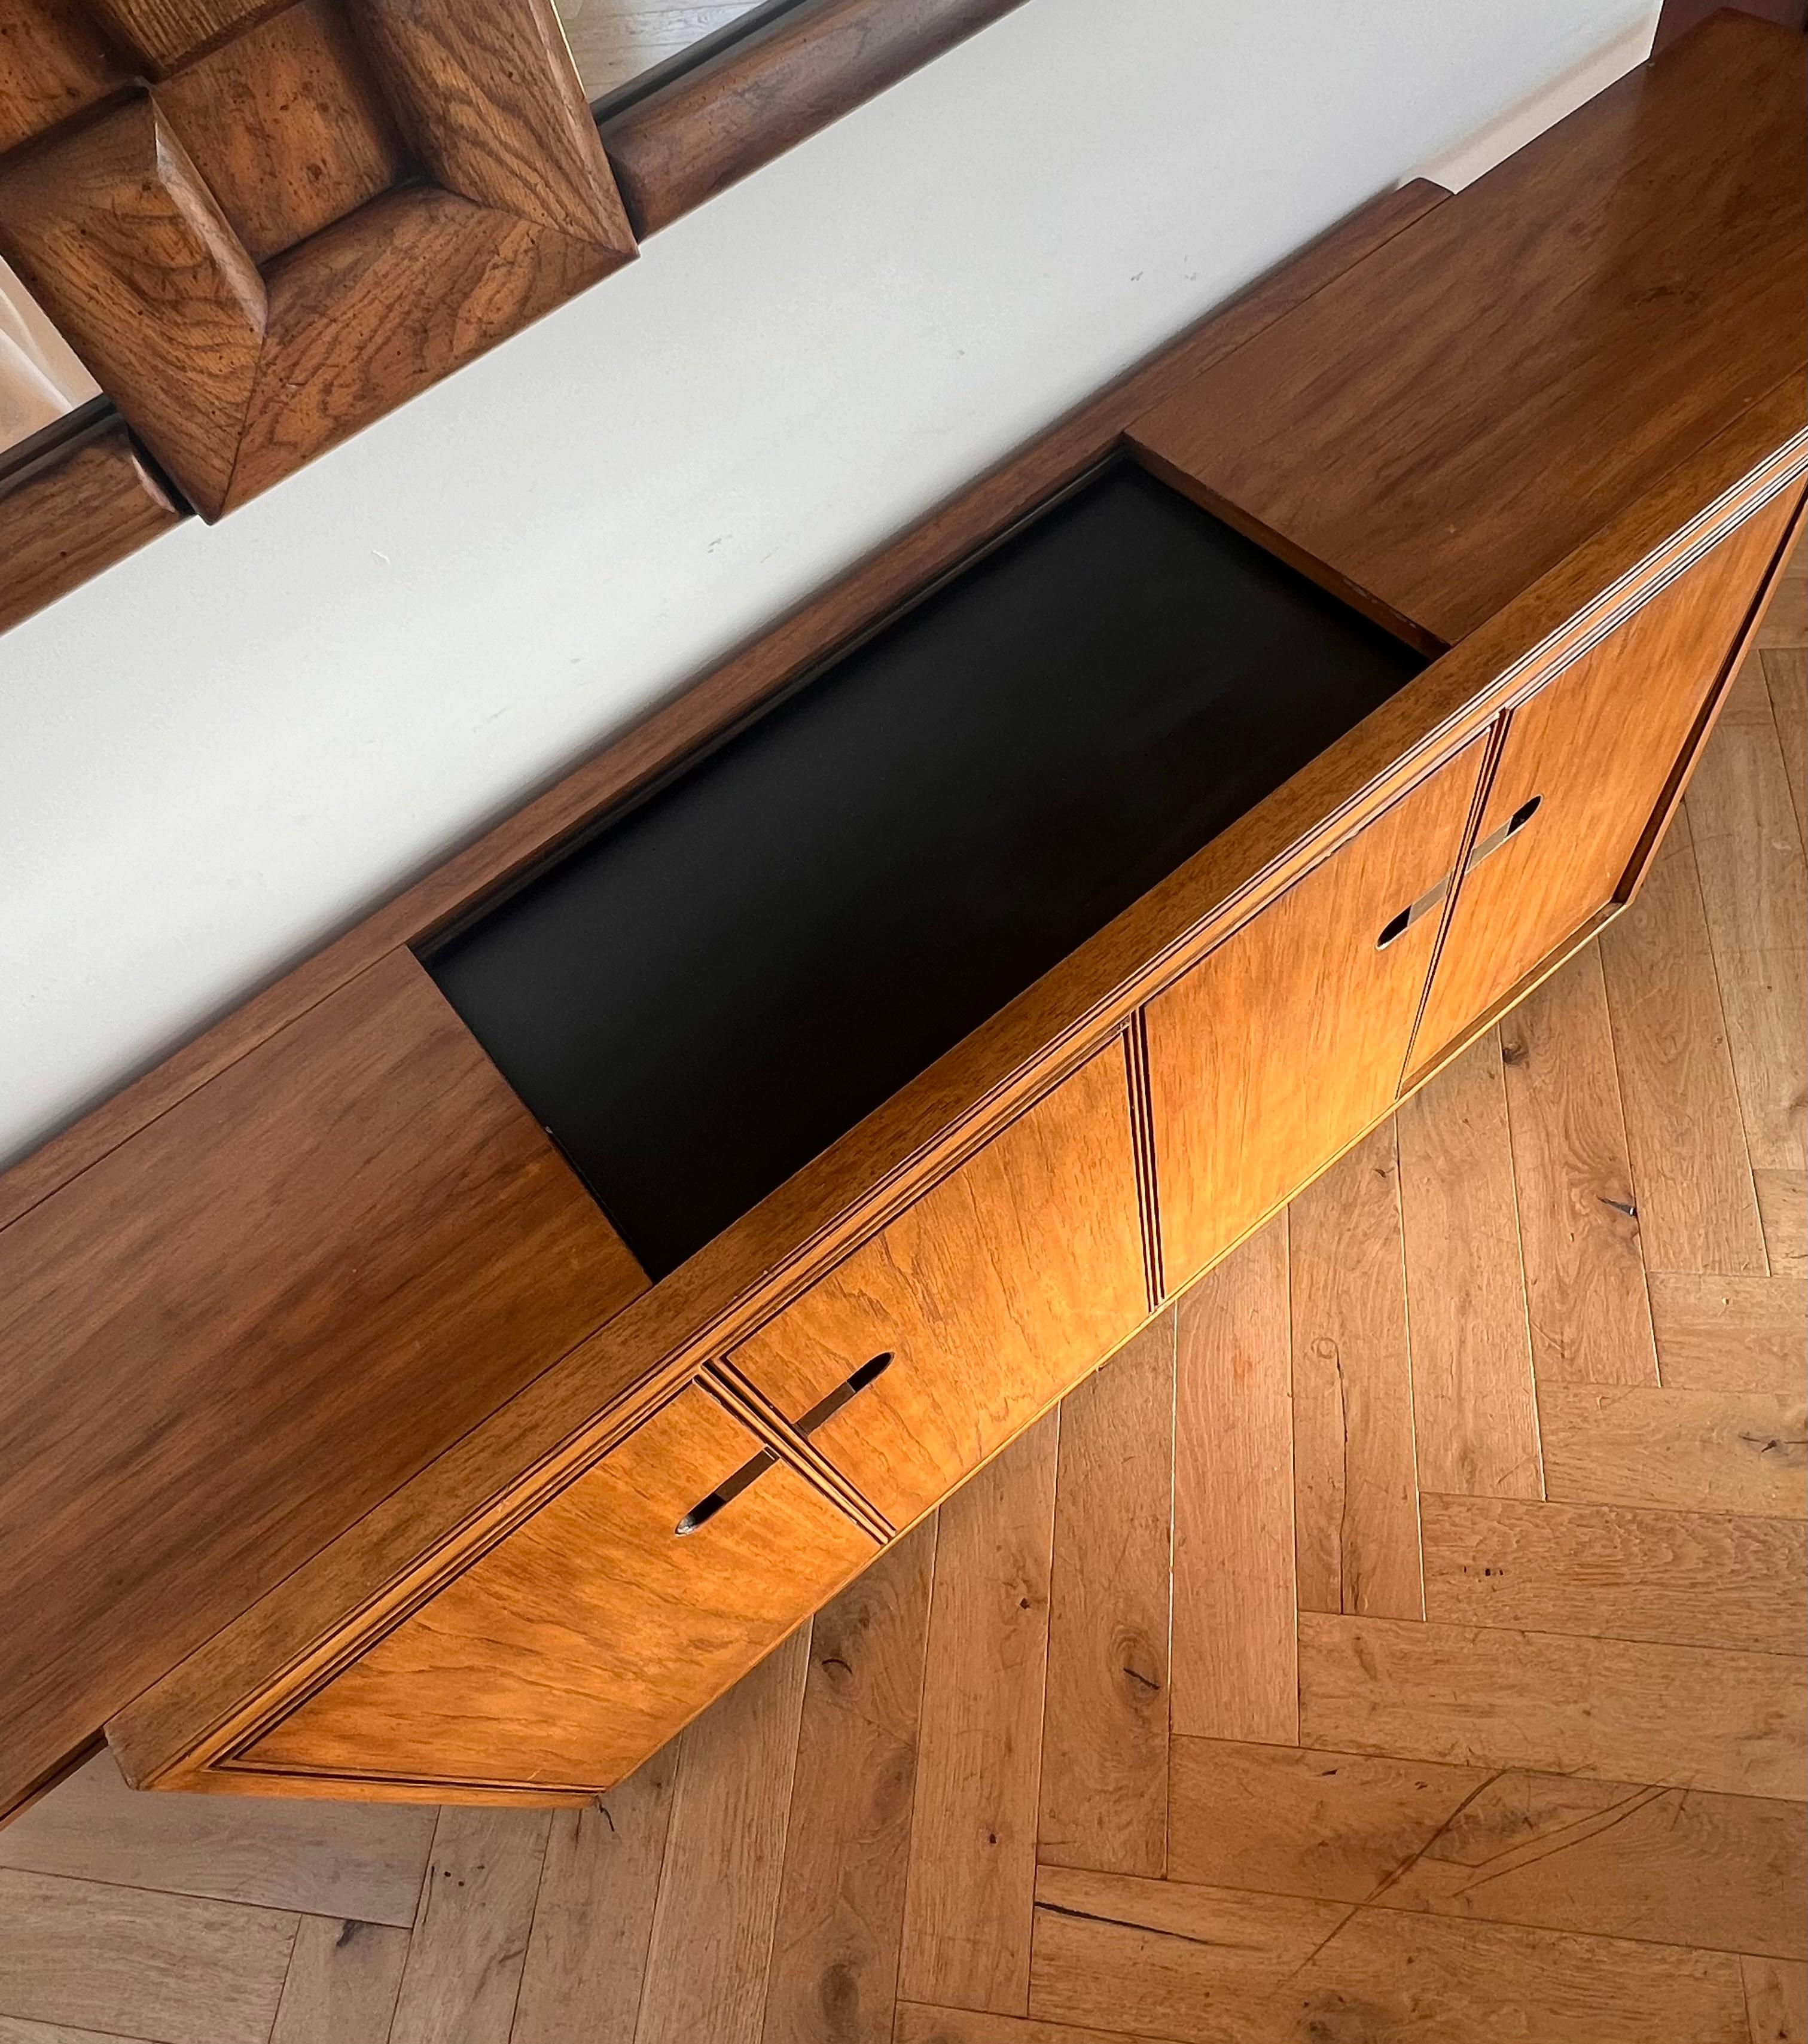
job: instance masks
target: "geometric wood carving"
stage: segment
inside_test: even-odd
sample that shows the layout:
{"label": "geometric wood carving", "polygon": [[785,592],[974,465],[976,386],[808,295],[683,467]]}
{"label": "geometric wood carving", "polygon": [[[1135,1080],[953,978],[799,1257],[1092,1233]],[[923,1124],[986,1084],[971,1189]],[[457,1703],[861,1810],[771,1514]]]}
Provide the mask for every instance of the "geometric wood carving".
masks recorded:
{"label": "geometric wood carving", "polygon": [[104,389],[116,394],[132,424],[198,505],[217,506],[229,479],[262,344],[265,306],[264,282],[166,120],[143,94],[89,123],[52,135],[0,167],[0,248]]}
{"label": "geometric wood carving", "polygon": [[0,0],[0,152],[90,106],[126,82],[127,75],[92,23],[64,0]]}
{"label": "geometric wood carving", "polygon": [[[0,159],[0,248],[158,461],[205,517],[217,517],[632,257],[635,244],[549,0],[302,0],[277,11],[263,0],[91,0],[108,40],[154,78],[119,105],[51,128]],[[48,0],[0,0],[0,33],[31,50],[36,67],[13,123],[55,104],[60,65],[72,107],[121,83],[81,69],[76,39],[57,40],[37,12]]]}

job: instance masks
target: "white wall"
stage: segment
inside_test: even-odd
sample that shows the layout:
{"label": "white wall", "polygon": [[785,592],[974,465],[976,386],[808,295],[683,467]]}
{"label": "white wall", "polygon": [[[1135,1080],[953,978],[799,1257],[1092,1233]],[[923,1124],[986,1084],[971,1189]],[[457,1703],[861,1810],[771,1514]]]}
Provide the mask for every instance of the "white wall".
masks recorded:
{"label": "white wall", "polygon": [[0,1157],[25,1150],[502,813],[735,642],[1332,221],[1558,80],[1649,16],[1642,0],[1035,0],[652,242],[638,263],[212,530],[192,523],[0,640]]}

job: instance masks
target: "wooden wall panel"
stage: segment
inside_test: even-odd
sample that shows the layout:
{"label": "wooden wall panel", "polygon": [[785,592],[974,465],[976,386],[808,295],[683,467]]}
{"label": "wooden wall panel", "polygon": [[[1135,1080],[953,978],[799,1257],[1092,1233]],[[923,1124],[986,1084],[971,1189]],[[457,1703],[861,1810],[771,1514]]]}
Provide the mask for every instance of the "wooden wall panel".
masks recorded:
{"label": "wooden wall panel", "polygon": [[335,0],[299,0],[190,65],[157,90],[156,100],[247,252],[258,263],[299,242],[386,190],[407,175],[410,159],[365,56]]}
{"label": "wooden wall panel", "polygon": [[115,421],[54,461],[44,463],[0,491],[0,631],[3,631],[179,522],[181,514],[135,454],[124,426]]}
{"label": "wooden wall panel", "polygon": [[0,249],[110,394],[131,393],[128,415],[157,457],[203,509],[222,501],[249,402],[265,321],[264,285],[171,126],[149,98],[142,95],[87,125],[43,143],[28,155],[0,163]]}
{"label": "wooden wall panel", "polygon": [[83,1742],[105,1718],[550,1363],[644,1285],[626,1251],[411,957],[401,952],[371,971],[0,1237],[0,1641],[7,1736],[0,1750],[0,1809]]}
{"label": "wooden wall panel", "polygon": [[88,17],[67,0],[0,0],[0,153],[92,104],[125,82],[125,75]]}

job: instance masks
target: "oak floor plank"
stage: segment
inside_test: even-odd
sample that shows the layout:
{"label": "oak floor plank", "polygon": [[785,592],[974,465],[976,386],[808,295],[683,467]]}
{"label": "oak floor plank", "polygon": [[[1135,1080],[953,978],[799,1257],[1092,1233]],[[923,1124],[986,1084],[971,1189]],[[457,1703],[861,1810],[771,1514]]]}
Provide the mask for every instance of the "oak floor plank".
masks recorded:
{"label": "oak floor plank", "polygon": [[1621,1507],[1429,1497],[1425,1497],[1428,1617],[1442,1622],[1799,1655],[1808,1639],[1808,1525],[1783,1519]]}
{"label": "oak floor plank", "polygon": [[[1132,2044],[1126,2032],[1102,2031],[951,2008],[910,2004],[900,2005],[894,2044]],[[1171,2044],[1171,2039],[1134,2039],[1134,2044]]]}
{"label": "oak floor plank", "polygon": [[1341,1904],[1047,1867],[1038,1873],[1030,2014],[1039,2019],[1212,2043],[1276,2034],[1266,2007],[1280,1983],[1302,1968],[1350,1913]]}
{"label": "oak floor plank", "polygon": [[584,1808],[552,1812],[510,2044],[562,2044],[575,2030],[600,2038],[630,2039],[637,2019],[667,1835],[677,1768],[678,1742],[673,1741],[613,1790]]}
{"label": "oak floor plank", "polygon": [[764,2044],[887,2044],[892,2034],[908,1865],[912,1805],[936,1539],[936,1520],[928,1520],[893,1545],[814,1619],[764,2020]]}
{"label": "oak floor plank", "polygon": [[1808,1173],[1796,1171],[1755,1170],[1754,1181],[1765,1245],[1771,1272],[1778,1277],[1808,1274]]}
{"label": "oak floor plank", "polygon": [[58,2024],[47,2024],[0,2015],[0,2044],[152,2044],[152,2040],[123,2037],[119,2032],[103,2033]]}
{"label": "oak floor plank", "polygon": [[766,1976],[775,1927],[809,1652],[809,1627],[798,1628],[681,1735],[677,1781],[635,2035],[638,2044],[756,2044],[762,2025]]}
{"label": "oak floor plank", "polygon": [[1552,1386],[1541,1392],[1548,1490],[1555,1500],[1799,1518],[1808,1506],[1808,1403],[1799,1392],[1791,1396],[1689,1389]]}
{"label": "oak floor plank", "polygon": [[1479,1792],[1491,1778],[1487,1769],[1375,1756],[1187,1739],[1175,1741],[1170,1876],[1175,1881],[1353,1904],[1371,1900],[1424,1850],[1466,1800]]}
{"label": "oak floor plank", "polygon": [[1175,1733],[1292,1743],[1298,1742],[1287,1220],[1281,1214],[1229,1254],[1183,1297],[1177,1308],[1171,1723]]}
{"label": "oak floor plank", "polygon": [[1169,1636],[1176,1329],[1172,1311],[1163,1315],[1064,1402],[1060,1431],[1046,1700],[1043,1732],[1038,1854],[1044,1862],[1153,1876],[1164,1871],[1168,1796]]}
{"label": "oak floor plank", "polygon": [[301,1919],[270,2044],[384,2044],[389,2035],[410,1943],[407,1931],[393,1926],[308,1915]]}
{"label": "oak floor plank", "polygon": [[1768,1277],[1654,1272],[1649,1283],[1664,1388],[1799,1393],[1808,1384],[1808,1273],[1799,1269]]}
{"label": "oak floor plank", "polygon": [[1301,1614],[1302,1734],[1313,1747],[1417,1757],[1469,1766],[1509,1767],[1798,1800],[1808,1793],[1808,1672],[1796,1658],[1435,1623],[1418,1623]]}
{"label": "oak floor plank", "polygon": [[0,2015],[154,2040],[156,2044],[267,2044],[299,1921],[293,1913],[37,1873],[0,1870]]}
{"label": "oak floor plank", "polygon": [[1048,1415],[940,1508],[898,1991],[900,1998],[1022,2015],[1027,1996],[1059,1422]]}
{"label": "oak floor plank", "polygon": [[1697,2044],[1746,2044],[1745,1995],[1736,1955],[1533,1928],[1107,1877],[1068,1875],[1046,1869],[1040,1881],[1033,2013],[1051,2020],[1101,2024],[1195,2044],[1296,2044],[1404,2038],[1453,2044],[1505,2035],[1525,2044],[1648,2044],[1675,2038]]}
{"label": "oak floor plank", "polygon": [[126,1788],[110,1751],[103,1750],[0,1832],[0,1866],[406,1927],[414,1919],[433,1833],[434,1811],[411,1806],[140,1793]]}
{"label": "oak floor plank", "polygon": [[1516,1770],[1491,1781],[1377,1899],[1383,1906],[1668,1945],[1795,1958],[1802,1956],[1808,1927],[1808,1807],[1779,1800],[1589,1781]]}
{"label": "oak floor plank", "polygon": [[1766,650],[1761,654],[1761,664],[1780,743],[1798,828],[1808,838],[1808,653],[1798,648]]}
{"label": "oak floor plank", "polygon": [[1808,866],[1775,724],[1761,675],[1749,664],[1740,674],[1685,797],[1751,1161],[1755,1166],[1789,1170],[1808,1167],[1808,1044],[1802,1024],[1808,1005]]}
{"label": "oak floor plank", "polygon": [[1529,996],[1499,1026],[1534,1374],[1538,1381],[1657,1384],[1659,1380],[1627,1142],[1598,947],[1589,945]]}
{"label": "oak floor plank", "polygon": [[548,1830],[548,1812],[447,1806],[440,1811],[390,2035],[396,2044],[507,2044]]}
{"label": "oak floor plank", "polygon": [[1397,1116],[1418,1481],[1424,1488],[1445,1493],[1535,1498],[1542,1494],[1540,1449],[1499,1034],[1491,1029],[1402,1107]]}
{"label": "oak floor plank", "polygon": [[1407,1618],[1423,1616],[1412,1375],[1409,1354],[1395,1128],[1391,1120],[1373,1132],[1291,1204],[1288,1217],[1293,1402],[1297,1596],[1301,1608]]}
{"label": "oak floor plank", "polygon": [[1679,814],[1654,859],[1635,901],[1603,928],[1599,940],[1645,1260],[1648,1270],[1764,1273],[1768,1267],[1719,989],[1686,815]]}
{"label": "oak floor plank", "polygon": [[1808,1965],[1749,1957],[1741,1961],[1751,2044],[1808,2044]]}

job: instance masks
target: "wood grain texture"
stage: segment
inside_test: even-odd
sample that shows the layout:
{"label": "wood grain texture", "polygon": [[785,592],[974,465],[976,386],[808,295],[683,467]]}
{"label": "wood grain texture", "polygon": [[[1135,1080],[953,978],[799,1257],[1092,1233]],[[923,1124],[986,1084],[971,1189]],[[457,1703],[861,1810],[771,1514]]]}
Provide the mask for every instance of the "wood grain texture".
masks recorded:
{"label": "wood grain texture", "polygon": [[[1157,467],[1215,509],[1452,644],[1491,616],[1664,471],[1681,445],[1704,443],[1776,378],[1800,372],[1805,257],[1802,39],[1729,13],[1586,103],[1276,328],[1258,353],[1231,358],[1134,429]],[[1722,344],[1729,321],[1742,336],[1737,359]]]}
{"label": "wood grain texture", "polygon": [[268,329],[222,509],[243,503],[428,384],[442,378],[607,273],[623,259],[589,244],[440,190],[413,187],[389,192],[273,263],[268,273]]}
{"label": "wood grain texture", "polygon": [[1774,1800],[1350,1754],[1183,1741],[1177,1751],[1176,1880],[1682,1946],[1793,1955],[1802,1947],[1808,1815],[1801,1806]]}
{"label": "wood grain texture", "polygon": [[104,1751],[0,1832],[0,1867],[51,1874],[405,1928],[412,1923],[433,1838],[431,1811],[364,1804],[340,1808],[272,1800],[222,1804],[217,1798],[152,1796],[126,1789],[111,1755]]}
{"label": "wood grain texture", "polygon": [[814,1619],[761,2032],[764,2044],[888,2044],[902,1936],[910,1836],[936,1540],[935,1526],[925,1523],[894,1543]]}
{"label": "wood grain texture", "polygon": [[125,82],[120,64],[85,13],[56,0],[6,0],[0,6],[0,153],[80,111]]}
{"label": "wood grain texture", "polygon": [[[1118,439],[1125,421],[1209,363],[1260,332],[1287,309],[1448,196],[1441,188],[1418,179],[1369,202],[1053,425],[651,715],[360,924],[0,1176],[0,1225],[10,1221],[398,945],[415,940],[540,854],[555,841],[727,726],[860,626],[954,564],[1035,503],[1097,460]],[[1647,544],[1660,540],[1702,481],[1685,477],[1677,505],[1647,514]],[[1599,570],[1590,564],[1554,607],[1566,613],[1595,582]]]}
{"label": "wood grain texture", "polygon": [[1808,1634],[1808,1528],[1786,1520],[1635,1507],[1430,1496],[1424,1498],[1427,1616],[1437,1621],[1798,1655]]}
{"label": "wood grain texture", "polygon": [[548,1819],[544,1812],[442,1809],[389,2034],[390,2044],[437,2044],[454,2036],[463,2044],[507,2044],[543,1858]]}
{"label": "wood grain texture", "polygon": [[1300,1614],[1302,1734],[1309,1746],[1419,1758],[1466,1766],[1512,1767],[1801,1800],[1807,1790],[1802,1726],[1808,1719],[1808,1681],[1798,1658],[1434,1623],[1422,1624]]}
{"label": "wood grain texture", "polygon": [[1583,1780],[1514,1769],[1483,1781],[1375,1898],[1383,1907],[1686,1947],[1793,1955],[1802,1949],[1808,1894],[1803,1864],[1808,1816],[1801,1805],[1776,1800]]}
{"label": "wood grain texture", "polygon": [[1356,1133],[1381,1116],[1393,1097],[1425,983],[1437,919],[1425,915],[1383,949],[1376,940],[1397,912],[1418,900],[1452,869],[1479,765],[1479,749],[1466,747],[1150,1003],[1146,1013],[1164,1268],[1171,1286],[1185,1283],[1329,1161]]}
{"label": "wood grain texture", "polygon": [[1775,722],[1760,676],[1748,668],[1737,683],[1687,797],[1690,833],[1702,887],[1749,1157],[1754,1166],[1779,1170],[1808,1168],[1808,1051],[1801,1020],[1808,1007],[1808,868]]}
{"label": "wood grain texture", "polygon": [[[1464,874],[1414,1045],[1414,1062],[1428,1063],[1600,908],[1625,894],[1636,854],[1748,619],[1798,501],[1792,491],[1764,506],[1591,651],[1512,713],[1476,833],[1479,851],[1536,801],[1530,820]],[[1640,714],[1629,719],[1625,703],[1636,689]]]}
{"label": "wood grain texture", "polygon": [[787,1416],[798,1418],[879,1353],[893,1354],[891,1367],[812,1435],[812,1442],[894,1525],[907,1525],[1067,1389],[1144,1317],[1146,1310],[1125,1073],[1121,1047],[1110,1045],[734,1351],[733,1359]]}
{"label": "wood grain texture", "polygon": [[116,422],[96,437],[84,440],[58,459],[37,467],[0,491],[0,631],[3,631],[128,555],[179,522],[182,515],[134,452],[124,425]]}
{"label": "wood grain texture", "polygon": [[1303,1608],[1416,1619],[1423,1614],[1412,1379],[1408,1344],[1396,1131],[1391,1121],[1379,1127],[1293,1201],[1289,1213],[1295,1546],[1298,1603]]}
{"label": "wood grain texture", "polygon": [[411,956],[402,953],[372,970],[0,1238],[0,1347],[12,1361],[0,1401],[0,1545],[8,1560],[0,1596],[0,1677],[10,1733],[0,1764],[0,1808],[6,1807],[142,1688],[577,1341],[645,1281],[611,1230]]}
{"label": "wood grain texture", "polygon": [[809,1631],[800,1629],[687,1731],[680,1752],[679,1781],[634,2044],[690,2044],[705,2037],[726,2044],[758,2044],[762,2014],[761,1974],[772,1942],[784,1855],[785,1817],[793,1783],[809,1655]]}
{"label": "wood grain texture", "polygon": [[1183,1738],[1175,1743],[1171,1877],[1178,1881],[1354,1904],[1379,1898],[1489,1780],[1483,1769],[1392,1758]]}
{"label": "wood grain texture", "polygon": [[642,236],[653,233],[1020,4],[1022,0],[806,0],[605,122],[602,141],[634,225]]}
{"label": "wood grain texture", "polygon": [[417,152],[441,190],[544,229],[618,261],[633,255],[635,243],[571,60],[552,0],[517,0],[505,8],[468,0],[358,0],[356,23]]}
{"label": "wood grain texture", "polygon": [[1760,659],[1781,744],[1798,829],[1808,837],[1808,651],[1766,649]]}
{"label": "wood grain texture", "polygon": [[184,68],[156,90],[155,98],[248,256],[260,263],[344,216],[399,181],[409,171],[408,155],[364,54],[337,0],[297,0]]}
{"label": "wood grain texture", "polygon": [[0,1877],[0,2007],[21,2018],[116,2033],[127,2021],[137,2023],[160,2044],[267,2044],[298,1927],[294,1914],[7,1870]]}
{"label": "wood grain texture", "polygon": [[1774,1275],[1799,1277],[1808,1272],[1808,1172],[1755,1170],[1753,1176],[1768,1260]]}
{"label": "wood grain texture", "polygon": [[[1808,1380],[1808,1274],[1797,1267],[1769,1277],[1653,1273],[1650,1280],[1652,1315],[1657,1331],[1658,1354],[1664,1388],[1799,1393]],[[1767,1250],[1771,1232],[1767,1212]]]}
{"label": "wood grain texture", "polygon": [[1168,1799],[1170,1603],[1176,1334],[1172,1311],[1154,1321],[1065,1400],[1061,1414],[1037,1856],[1041,1862],[1155,1876],[1164,1871]]}
{"label": "wood grain texture", "polygon": [[1498,1026],[1533,1371],[1539,1382],[1656,1383],[1659,1378],[1634,1191],[1598,947],[1588,946],[1503,1018]]}
{"label": "wood grain texture", "polygon": [[1701,2044],[1743,2044],[1744,1998],[1737,1958],[1501,1925],[1448,1922],[1391,1911],[1048,1869],[1041,1882],[1033,2010],[1037,2016],[1096,2025],[1112,2021],[1137,2034],[1195,2044],[1287,2044],[1338,2034],[1467,2040],[1479,2035],[1510,2034],[1528,2044],[1645,2044],[1656,2036],[1685,2035]]}
{"label": "wood grain texture", "polygon": [[509,2044],[564,2044],[575,2027],[598,2038],[631,2038],[640,2000],[668,1835],[679,1748],[675,1742],[662,1750],[606,1796],[576,1810],[556,1810],[550,1814],[547,1846]]}
{"label": "wood grain texture", "polygon": [[240,29],[270,7],[272,0],[83,0],[91,10],[154,75],[172,70],[186,58]]}
{"label": "wood grain texture", "polygon": [[1182,1300],[1177,1309],[1171,1724],[1175,1733],[1294,1744],[1298,1739],[1294,1638],[1295,1598],[1291,1520],[1293,1485],[1287,1221],[1279,1217],[1225,1258]]}
{"label": "wood grain texture", "polygon": [[300,1921],[269,2044],[387,2044],[410,1942],[406,1931],[353,1919],[307,1915]]}
{"label": "wood grain texture", "polygon": [[1491,1030],[1402,1106],[1398,1118],[1406,1268],[1419,1481],[1428,1491],[1536,1498],[1542,1494],[1538,1419],[1527,1327],[1501,1046]]}
{"label": "wood grain texture", "polygon": [[1808,1966],[1800,1964],[1748,1958],[1741,1960],[1751,2044],[1802,2044],[1808,2037]]}
{"label": "wood grain texture", "polygon": [[1058,1423],[1052,1415],[1029,1431],[952,1498],[940,1513],[898,1992],[902,1999],[948,2002],[1009,2014],[1026,2013],[1038,1804],[1038,1762],[1045,1680]]}
{"label": "wood grain texture", "polygon": [[1798,1517],[1808,1508],[1808,1411],[1801,1388],[1783,1395],[1685,1389],[1541,1386],[1539,1397],[1549,1496],[1575,1500]]}
{"label": "wood grain texture", "polygon": [[1600,943],[1645,1263],[1652,1271],[1764,1272],[1767,1262],[1707,927],[1686,816],[1678,816],[1632,905],[1602,932]]}
{"label": "wood grain texture", "polygon": [[873,1553],[872,1542],[780,1465],[687,1538],[676,1537],[678,1522],[757,1450],[756,1442],[702,1390],[688,1389],[255,1741],[245,1757],[253,1769],[404,1782],[488,1785],[581,1796],[617,1782],[798,1625]]}
{"label": "wood grain texture", "polygon": [[250,399],[264,331],[265,286],[167,121],[149,98],[140,96],[28,153],[0,161],[0,251],[163,467],[202,510],[221,505]]}

